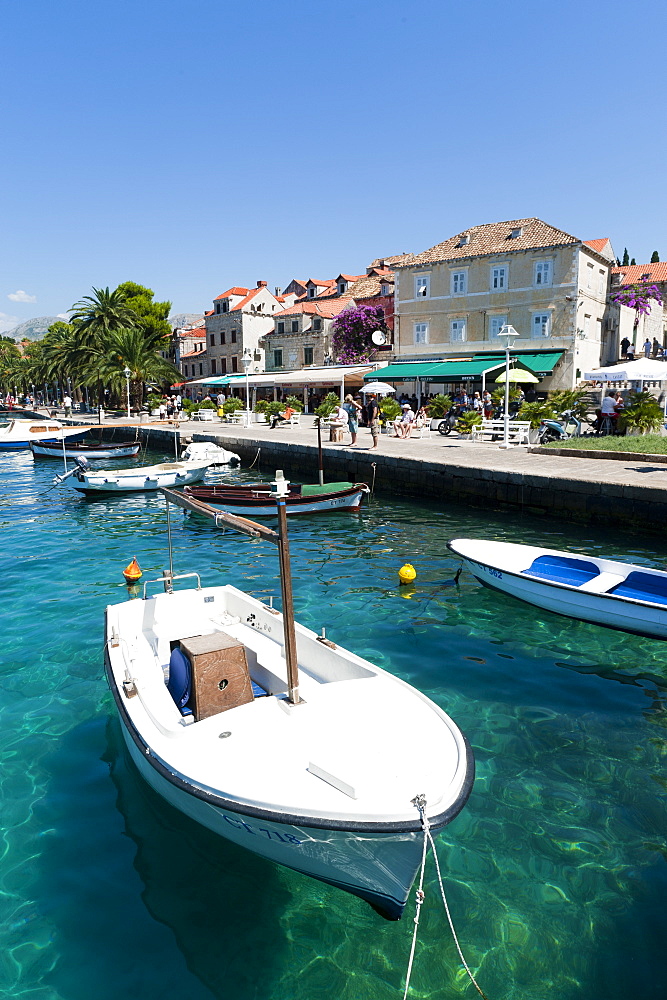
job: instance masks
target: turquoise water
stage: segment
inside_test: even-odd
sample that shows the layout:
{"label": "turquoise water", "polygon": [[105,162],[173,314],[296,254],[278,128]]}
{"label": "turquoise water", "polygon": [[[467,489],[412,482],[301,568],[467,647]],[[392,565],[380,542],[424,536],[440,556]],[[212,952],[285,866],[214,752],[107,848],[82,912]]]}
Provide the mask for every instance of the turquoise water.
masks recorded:
{"label": "turquoise water", "polygon": [[[667,892],[666,837],[667,668],[663,644],[563,619],[482,589],[465,573],[458,587],[449,585],[459,564],[444,547],[449,538],[463,535],[535,542],[659,566],[665,563],[666,546],[563,523],[379,495],[359,515],[337,514],[290,520],[297,619],[410,681],[444,707],[467,733],[477,757],[477,781],[467,808],[437,839],[448,899],[464,953],[490,1000],[655,997],[667,992],[663,913]],[[201,829],[166,805],[145,786],[128,761],[102,670],[102,622],[104,605],[128,599],[120,571],[135,554],[149,579],[167,565],[164,508],[158,499],[143,496],[87,501],[65,488],[48,492],[56,463],[35,463],[28,453],[0,455],[0,524],[4,598],[0,674],[1,834],[0,996],[40,1000],[223,998],[227,1000],[373,1000],[401,996],[412,931],[412,903],[401,923],[387,924],[359,900],[259,859]],[[173,513],[175,569],[200,572],[206,583],[232,582],[261,597],[279,594],[274,547],[211,529],[188,514]],[[431,861],[410,996],[435,999],[477,995],[461,970],[434,883]],[[418,572],[415,588],[398,588],[397,569],[409,560]],[[388,739],[418,741],[419,733],[401,732]]]}

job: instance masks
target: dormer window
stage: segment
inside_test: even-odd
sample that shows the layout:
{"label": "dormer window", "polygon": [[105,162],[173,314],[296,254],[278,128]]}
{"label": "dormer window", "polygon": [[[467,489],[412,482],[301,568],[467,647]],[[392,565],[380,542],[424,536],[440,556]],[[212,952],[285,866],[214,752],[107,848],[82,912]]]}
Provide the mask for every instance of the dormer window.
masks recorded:
{"label": "dormer window", "polygon": [[229,302],[226,298],[222,303],[221,309],[222,313],[227,313],[229,310]]}
{"label": "dormer window", "polygon": [[386,284],[382,284],[380,289],[381,295],[386,296],[390,294],[389,288]]}
{"label": "dormer window", "polygon": [[468,245],[470,241],[470,236],[466,234],[467,235],[462,235],[459,240],[458,247],[462,247]]}
{"label": "dormer window", "polygon": [[517,227],[512,229],[510,234],[510,238],[515,239],[521,237],[523,234],[523,227]]}
{"label": "dormer window", "polygon": [[312,286],[308,288],[308,297],[312,299],[316,296],[316,288]]}
{"label": "dormer window", "polygon": [[342,295],[347,289],[348,286],[346,281],[340,281],[338,284],[338,293]]}

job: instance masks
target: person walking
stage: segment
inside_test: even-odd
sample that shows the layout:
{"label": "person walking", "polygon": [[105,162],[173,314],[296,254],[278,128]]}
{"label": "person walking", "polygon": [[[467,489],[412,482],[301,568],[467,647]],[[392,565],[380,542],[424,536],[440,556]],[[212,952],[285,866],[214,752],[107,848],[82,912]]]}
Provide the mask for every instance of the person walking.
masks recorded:
{"label": "person walking", "polygon": [[64,409],[64,413],[65,417],[72,417],[72,399],[70,395],[66,394],[63,400]]}
{"label": "person walking", "polygon": [[370,450],[377,449],[380,435],[380,413],[379,404],[376,395],[373,393],[367,397],[366,404],[366,415],[368,424],[371,432],[373,443]]}
{"label": "person walking", "polygon": [[648,336],[643,346],[645,358],[649,358],[651,354],[652,344]]}
{"label": "person walking", "polygon": [[362,408],[360,404],[355,401],[351,394],[347,394],[345,398],[342,408],[347,414],[348,418],[348,429],[351,435],[351,447],[355,447],[357,438],[359,417]]}
{"label": "person walking", "polygon": [[626,336],[620,341],[621,353],[622,358],[626,358],[628,349],[630,345],[630,341]]}

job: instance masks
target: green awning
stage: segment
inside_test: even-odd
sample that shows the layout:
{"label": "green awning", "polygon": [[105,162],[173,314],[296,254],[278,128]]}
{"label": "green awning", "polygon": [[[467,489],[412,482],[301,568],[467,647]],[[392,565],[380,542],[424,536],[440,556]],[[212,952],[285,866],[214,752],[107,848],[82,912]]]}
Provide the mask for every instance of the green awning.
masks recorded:
{"label": "green awning", "polygon": [[366,381],[413,381],[418,379],[430,382],[448,382],[480,379],[484,373],[498,369],[504,365],[504,357],[479,358],[455,361],[400,363],[395,363],[370,373],[364,377]]}
{"label": "green awning", "polygon": [[[561,351],[550,351],[526,353],[514,351],[510,351],[510,357],[520,364],[533,372],[540,377],[546,377],[552,374],[554,368],[565,352]],[[474,360],[479,360],[486,359],[490,364],[494,358],[500,358],[504,360],[505,354],[499,352],[496,356],[495,354],[485,355],[475,355]]]}

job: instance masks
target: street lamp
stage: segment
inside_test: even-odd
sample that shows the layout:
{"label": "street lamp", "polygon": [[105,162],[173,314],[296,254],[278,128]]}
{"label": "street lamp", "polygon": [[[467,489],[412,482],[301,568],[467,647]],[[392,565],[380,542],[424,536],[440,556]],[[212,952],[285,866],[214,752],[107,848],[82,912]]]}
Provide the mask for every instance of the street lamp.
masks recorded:
{"label": "street lamp", "polygon": [[129,387],[130,379],[132,372],[126,365],[123,372],[126,382],[126,390],[127,412],[127,418],[130,419],[130,391]]}
{"label": "street lamp", "polygon": [[509,383],[510,361],[510,351],[519,335],[513,326],[509,324],[504,324],[499,332],[498,336],[504,339],[506,356],[505,371],[505,390],[504,413],[504,428],[503,443],[500,447],[504,449],[511,447],[509,443]]}
{"label": "street lamp", "polygon": [[246,385],[246,418],[245,423],[247,427],[250,427],[251,416],[250,409],[249,371],[252,361],[252,354],[249,348],[246,347],[241,358],[241,362],[245,371]]}

